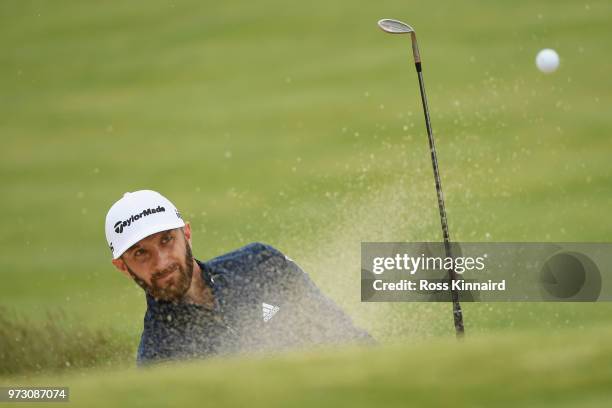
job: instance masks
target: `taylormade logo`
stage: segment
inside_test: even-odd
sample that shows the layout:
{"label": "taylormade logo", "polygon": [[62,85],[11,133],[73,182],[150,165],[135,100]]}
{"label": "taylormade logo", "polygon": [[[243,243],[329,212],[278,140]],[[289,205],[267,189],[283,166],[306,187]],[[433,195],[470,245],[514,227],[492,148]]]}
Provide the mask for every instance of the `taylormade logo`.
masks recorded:
{"label": "taylormade logo", "polygon": [[161,206],[157,206],[156,208],[149,208],[142,211],[141,213],[135,214],[123,221],[119,221],[114,224],[114,228],[115,232],[119,234],[123,232],[124,228],[129,227],[134,222],[146,216],[160,212],[164,212],[165,208]]}

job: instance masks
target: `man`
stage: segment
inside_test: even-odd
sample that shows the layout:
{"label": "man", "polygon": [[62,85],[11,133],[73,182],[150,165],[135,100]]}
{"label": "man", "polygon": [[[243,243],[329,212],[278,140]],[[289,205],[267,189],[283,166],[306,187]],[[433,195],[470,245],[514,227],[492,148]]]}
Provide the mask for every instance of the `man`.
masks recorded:
{"label": "man", "polygon": [[276,350],[300,346],[357,341],[375,342],[367,332],[354,326],[350,318],[332,301],[321,293],[305,273],[291,260],[269,245],[254,243],[206,262],[195,259],[191,251],[192,232],[189,223],[185,223],[175,206],[159,193],[147,189],[126,194],[111,207],[106,217],[106,236],[115,267],[133,279],[146,292],[147,308],[137,359],[139,364],[168,359],[198,357],[235,352],[261,350]]}

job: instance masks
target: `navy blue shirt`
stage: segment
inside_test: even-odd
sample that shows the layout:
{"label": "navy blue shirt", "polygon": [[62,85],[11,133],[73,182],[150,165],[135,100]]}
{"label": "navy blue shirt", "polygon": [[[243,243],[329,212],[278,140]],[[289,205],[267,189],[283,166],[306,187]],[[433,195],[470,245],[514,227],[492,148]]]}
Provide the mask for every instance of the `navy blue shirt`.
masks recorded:
{"label": "navy blue shirt", "polygon": [[205,284],[212,288],[215,304],[213,308],[184,302],[173,302],[157,300],[147,294],[147,309],[144,320],[144,327],[136,359],[140,364],[169,359],[203,357],[219,354],[261,350],[276,350],[311,345],[360,341],[371,343],[376,343],[367,332],[355,326],[349,317],[331,300],[321,293],[308,276],[298,265],[271,246],[260,243],[254,243],[206,262],[196,261],[200,266]]}

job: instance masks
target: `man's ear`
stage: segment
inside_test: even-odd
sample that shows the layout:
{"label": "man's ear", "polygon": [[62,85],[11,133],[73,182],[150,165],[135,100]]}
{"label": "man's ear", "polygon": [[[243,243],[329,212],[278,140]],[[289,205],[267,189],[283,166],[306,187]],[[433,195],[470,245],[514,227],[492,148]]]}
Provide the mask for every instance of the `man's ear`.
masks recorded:
{"label": "man's ear", "polygon": [[112,262],[114,266],[132,280],[132,277],[129,272],[125,263],[122,258],[117,258],[119,259],[113,259]]}
{"label": "man's ear", "polygon": [[190,224],[189,222],[185,222],[185,226],[183,228],[184,234],[187,241],[188,241],[190,245],[190,247],[192,243],[191,240],[191,229]]}

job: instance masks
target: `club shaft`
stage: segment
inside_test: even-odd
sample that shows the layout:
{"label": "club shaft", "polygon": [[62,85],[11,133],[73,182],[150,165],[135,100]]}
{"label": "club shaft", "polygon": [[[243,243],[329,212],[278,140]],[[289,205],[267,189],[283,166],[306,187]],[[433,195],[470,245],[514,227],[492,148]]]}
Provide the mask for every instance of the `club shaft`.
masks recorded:
{"label": "club shaft", "polygon": [[[420,60],[415,62],[419,82],[420,92],[428,137],[435,182],[440,217],[445,248],[446,256],[452,258],[451,245],[443,194],[434,139],[430,118],[423,77],[421,64]],[[453,313],[456,335],[460,338],[464,333],[464,328],[462,312],[458,292],[452,288],[452,282],[456,280],[457,275],[453,267],[448,270],[451,287],[451,298],[453,306]]]}

